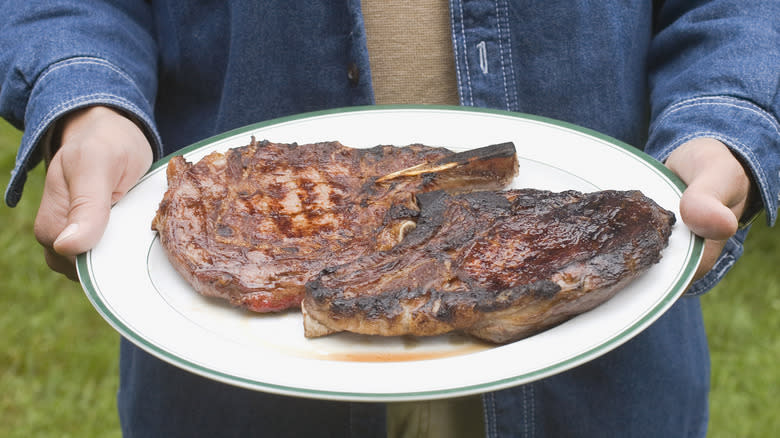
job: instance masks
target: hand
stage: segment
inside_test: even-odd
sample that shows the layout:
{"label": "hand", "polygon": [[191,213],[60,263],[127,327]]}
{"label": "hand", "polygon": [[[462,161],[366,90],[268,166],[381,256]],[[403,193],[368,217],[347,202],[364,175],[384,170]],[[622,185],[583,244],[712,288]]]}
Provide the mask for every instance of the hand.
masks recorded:
{"label": "hand", "polygon": [[124,195],[150,167],[153,159],[152,148],[140,128],[132,121],[113,109],[101,106],[95,106],[73,112],[62,120],[60,146],[48,165],[44,188],[34,227],[35,237],[45,249],[46,261],[50,268],[76,281],[75,256],[92,248],[98,243],[108,222],[110,207]]}
{"label": "hand", "polygon": [[693,279],[699,279],[711,269],[722,251],[728,238],[738,230],[738,221],[747,206],[751,187],[750,179],[746,170],[729,149],[720,141],[710,138],[697,138],[682,145],[673,152],[666,161],[666,166],[681,178],[688,186],[683,193],[680,203],[680,212],[684,223],[696,234],[705,239],[703,259]]}

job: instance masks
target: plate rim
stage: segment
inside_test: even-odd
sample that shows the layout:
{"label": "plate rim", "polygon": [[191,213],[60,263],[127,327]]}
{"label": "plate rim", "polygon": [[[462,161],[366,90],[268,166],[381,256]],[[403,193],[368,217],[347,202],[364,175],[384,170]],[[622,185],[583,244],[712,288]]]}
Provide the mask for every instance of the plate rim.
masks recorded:
{"label": "plate rim", "polygon": [[[76,256],[77,272],[84,291],[94,308],[120,335],[159,359],[207,378],[240,387],[278,394],[330,400],[380,402],[430,399],[460,396],[502,389],[534,381],[568,370],[614,349],[633,338],[667,311],[684,293],[702,259],[704,240],[695,235],[688,243],[687,265],[681,269],[677,281],[667,294],[632,324],[607,340],[564,360],[518,375],[472,384],[429,390],[392,393],[375,393],[304,388],[267,382],[254,378],[238,376],[204,366],[158,346],[130,328],[106,304],[93,278],[91,258],[92,250]],[[659,173],[681,193],[686,186],[681,179],[653,157],[637,148],[603,133],[571,123],[538,115],[494,109],[441,105],[370,105],[325,109],[280,117],[243,126],[203,139],[158,159],[136,185],[141,183],[168,163],[172,157],[187,154],[231,137],[270,126],[291,122],[337,114],[384,111],[397,112],[455,112],[480,113],[534,121],[593,137],[628,152]]]}

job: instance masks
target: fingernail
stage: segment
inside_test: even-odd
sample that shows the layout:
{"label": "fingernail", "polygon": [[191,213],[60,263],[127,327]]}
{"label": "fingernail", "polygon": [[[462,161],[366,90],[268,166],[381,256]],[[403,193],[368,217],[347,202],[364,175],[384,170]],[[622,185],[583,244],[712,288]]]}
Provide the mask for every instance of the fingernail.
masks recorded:
{"label": "fingernail", "polygon": [[79,227],[77,223],[72,223],[67,226],[59,235],[54,242],[54,245],[56,245],[67,239],[73,235],[77,232]]}

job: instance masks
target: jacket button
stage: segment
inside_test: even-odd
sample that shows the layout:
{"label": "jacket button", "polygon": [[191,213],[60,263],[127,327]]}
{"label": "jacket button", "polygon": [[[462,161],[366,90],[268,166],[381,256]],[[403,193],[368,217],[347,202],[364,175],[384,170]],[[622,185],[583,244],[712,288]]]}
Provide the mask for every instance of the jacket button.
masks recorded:
{"label": "jacket button", "polygon": [[351,86],[357,86],[359,82],[360,78],[360,71],[358,67],[355,63],[349,63],[347,71],[347,77]]}

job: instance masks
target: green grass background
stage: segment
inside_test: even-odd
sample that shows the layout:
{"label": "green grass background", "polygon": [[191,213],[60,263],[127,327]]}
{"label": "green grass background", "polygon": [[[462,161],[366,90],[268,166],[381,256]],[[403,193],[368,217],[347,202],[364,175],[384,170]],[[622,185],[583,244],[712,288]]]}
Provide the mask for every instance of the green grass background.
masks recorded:
{"label": "green grass background", "polygon": [[[49,271],[32,231],[34,218],[43,184],[43,172],[40,165],[30,176],[21,202],[15,209],[0,205],[0,377],[0,437],[115,437],[120,435],[116,410],[118,336],[90,305],[79,285]],[[712,354],[711,437],[774,437],[780,430],[780,323],[780,235],[777,229],[768,229],[761,217],[751,233],[745,255],[723,283],[703,298]],[[0,119],[0,170],[3,190],[7,184],[21,134]]]}

